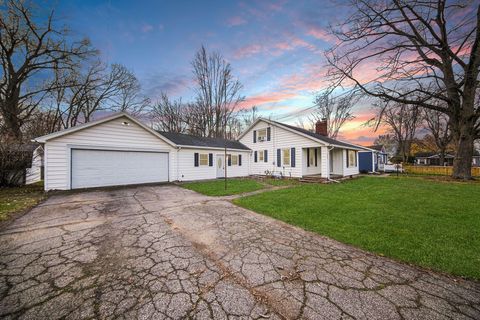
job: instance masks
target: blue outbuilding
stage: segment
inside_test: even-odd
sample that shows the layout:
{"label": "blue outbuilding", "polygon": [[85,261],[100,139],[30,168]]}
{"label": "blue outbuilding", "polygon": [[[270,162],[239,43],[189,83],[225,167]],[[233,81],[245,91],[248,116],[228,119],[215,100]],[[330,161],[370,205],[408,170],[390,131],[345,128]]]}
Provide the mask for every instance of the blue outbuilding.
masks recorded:
{"label": "blue outbuilding", "polygon": [[377,172],[384,171],[384,166],[387,162],[388,158],[387,154],[383,145],[375,145],[371,146],[363,147],[364,151],[359,151],[359,171],[362,172],[374,173]]}

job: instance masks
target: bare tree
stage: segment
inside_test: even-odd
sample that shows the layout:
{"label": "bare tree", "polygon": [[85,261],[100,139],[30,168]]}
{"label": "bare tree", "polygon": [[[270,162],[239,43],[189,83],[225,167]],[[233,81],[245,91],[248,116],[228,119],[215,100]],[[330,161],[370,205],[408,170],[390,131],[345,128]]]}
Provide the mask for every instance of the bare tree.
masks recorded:
{"label": "bare tree", "polygon": [[316,109],[310,118],[310,119],[314,124],[319,120],[327,119],[327,132],[329,137],[336,138],[341,128],[346,122],[355,118],[355,117],[352,113],[353,106],[359,101],[359,95],[353,91],[341,96],[333,96],[330,90],[316,94],[314,102]]}
{"label": "bare tree", "polygon": [[373,144],[375,145],[379,145],[384,146],[385,150],[389,157],[394,157],[397,153],[398,147],[396,139],[390,134],[386,133],[388,134],[380,135],[374,140]]}
{"label": "bare tree", "polygon": [[68,33],[65,28],[55,27],[54,22],[53,10],[43,23],[39,22],[43,19],[33,14],[32,6],[23,1],[6,0],[0,13],[0,58],[2,62],[2,72],[0,84],[0,112],[3,122],[5,133],[18,140],[22,137],[21,127],[36,109],[49,91],[55,88],[60,84],[46,80],[53,70],[68,69],[77,63],[79,59],[83,58],[93,53],[89,41],[85,39],[79,42],[71,42],[67,40]]}
{"label": "bare tree", "polygon": [[[355,84],[369,95],[415,107],[421,107],[446,113],[450,120],[450,127],[456,147],[453,175],[456,178],[467,179],[471,178],[471,162],[474,140],[480,136],[480,107],[475,102],[479,87],[478,79],[480,62],[480,6],[478,1],[412,0],[351,0],[348,5],[354,12],[340,25],[333,27],[332,32],[338,37],[338,44],[325,54],[331,67],[329,74],[330,78],[338,83]],[[374,73],[370,78],[365,79],[372,65],[376,66]],[[443,103],[437,104],[440,99]]]}
{"label": "bare tree", "polygon": [[57,121],[61,123],[60,127],[65,128],[77,125],[78,123],[89,122],[94,114],[100,111],[127,111],[134,114],[140,113],[145,107],[149,105],[149,99],[142,97],[140,93],[140,85],[135,75],[122,65],[118,64],[107,65],[97,60],[95,60],[85,65],[79,66],[67,73],[57,71],[55,81],[60,82],[69,83],[67,87],[60,87],[50,92],[51,107],[55,110]]}
{"label": "bare tree", "polygon": [[386,102],[382,102],[375,105],[377,112],[377,116],[375,122],[375,131],[381,126],[386,126],[389,130],[397,144],[397,151],[396,156],[401,157],[402,161],[406,162],[411,154],[411,145],[414,139],[422,119],[420,107],[412,106],[398,103]]}
{"label": "bare tree", "polygon": [[181,99],[171,101],[165,93],[162,93],[159,101],[155,103],[151,111],[151,117],[154,124],[155,129],[162,131],[181,133],[185,133],[187,130],[187,123],[186,114],[187,106],[182,103]]}
{"label": "bare tree", "polygon": [[243,128],[246,128],[253,124],[259,117],[258,111],[259,113],[259,111],[257,106],[253,106],[250,108],[241,110],[240,113],[240,115],[242,119],[243,124]]}
{"label": "bare tree", "polygon": [[227,127],[231,122],[239,103],[245,99],[240,93],[242,86],[240,82],[233,76],[231,66],[219,52],[208,53],[203,45],[196,54],[192,63],[194,78],[196,85],[196,104],[200,112],[194,112],[197,116],[198,128],[197,132],[205,136],[212,137],[224,137],[229,130]]}
{"label": "bare tree", "polygon": [[447,149],[452,140],[452,136],[450,130],[450,126],[448,116],[442,112],[426,109],[424,112],[424,120],[425,128],[429,131],[431,138],[425,136],[424,140],[432,140],[439,154],[440,159],[439,160],[442,165],[445,161],[445,157]]}

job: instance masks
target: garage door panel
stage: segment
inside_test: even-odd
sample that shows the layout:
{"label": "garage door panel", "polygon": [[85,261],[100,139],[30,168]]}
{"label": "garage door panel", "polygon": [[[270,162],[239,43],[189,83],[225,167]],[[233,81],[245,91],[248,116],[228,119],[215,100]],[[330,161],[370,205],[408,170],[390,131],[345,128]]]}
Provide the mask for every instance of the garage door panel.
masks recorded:
{"label": "garage door panel", "polygon": [[162,182],[168,181],[168,153],[156,152],[123,151],[99,150],[72,149],[72,167],[71,172],[72,188],[82,188],[121,185]]}

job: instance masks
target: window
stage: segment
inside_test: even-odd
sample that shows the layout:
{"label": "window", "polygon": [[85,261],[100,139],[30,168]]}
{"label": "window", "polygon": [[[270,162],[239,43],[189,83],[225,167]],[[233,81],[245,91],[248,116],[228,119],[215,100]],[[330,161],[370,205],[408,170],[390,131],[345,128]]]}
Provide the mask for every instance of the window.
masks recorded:
{"label": "window", "polygon": [[308,159],[310,167],[311,166],[315,166],[315,154],[316,150],[314,147],[313,149],[309,149],[309,159]]}
{"label": "window", "polygon": [[200,154],[199,157],[199,164],[202,166],[207,166],[209,165],[209,161],[208,154]]}
{"label": "window", "polygon": [[282,150],[283,158],[283,165],[286,166],[290,166],[290,149],[284,149]]}
{"label": "window", "polygon": [[231,165],[238,165],[238,155],[231,155]]}
{"label": "window", "polygon": [[347,160],[348,162],[347,167],[355,167],[357,166],[356,159],[356,151],[352,150],[347,150]]}
{"label": "window", "polygon": [[266,129],[262,129],[258,130],[257,135],[258,135],[257,137],[258,141],[266,141],[267,139],[267,129],[265,128]]}
{"label": "window", "polygon": [[264,150],[260,150],[262,151],[258,151],[258,158],[260,162],[264,162]]}

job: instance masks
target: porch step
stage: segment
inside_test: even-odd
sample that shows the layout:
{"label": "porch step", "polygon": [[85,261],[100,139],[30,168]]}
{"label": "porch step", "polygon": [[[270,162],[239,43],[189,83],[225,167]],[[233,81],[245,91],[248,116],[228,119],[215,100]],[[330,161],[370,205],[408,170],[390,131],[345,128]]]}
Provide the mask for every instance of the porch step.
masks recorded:
{"label": "porch step", "polygon": [[298,181],[305,183],[326,183],[329,181],[325,178],[312,176],[305,176],[307,177],[303,177]]}

